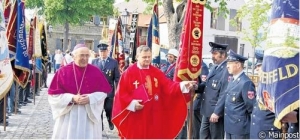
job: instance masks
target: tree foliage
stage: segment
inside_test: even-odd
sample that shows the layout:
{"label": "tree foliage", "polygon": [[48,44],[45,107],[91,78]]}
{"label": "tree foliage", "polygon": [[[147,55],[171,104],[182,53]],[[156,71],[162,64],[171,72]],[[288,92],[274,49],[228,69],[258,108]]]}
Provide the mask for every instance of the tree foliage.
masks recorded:
{"label": "tree foliage", "polygon": [[[180,39],[180,35],[182,30],[182,26],[184,19],[185,12],[185,8],[187,0],[158,0],[160,5],[162,5],[164,10],[163,11],[159,11],[159,15],[163,15],[160,13],[163,13],[165,17],[167,22],[168,30],[169,47],[172,48],[178,48]],[[214,9],[211,7],[211,3],[214,2],[219,3],[218,11],[218,15],[222,14],[222,15],[226,17],[228,15],[229,11],[227,8],[227,1],[230,1],[228,0],[206,0],[206,4],[205,7],[210,10],[212,11]],[[152,13],[152,9],[153,5],[156,1],[157,0],[142,0],[147,3],[151,7],[146,8],[146,13]],[[173,6],[174,2],[179,2],[179,5],[176,7]],[[131,0],[127,0],[125,1],[129,1]]]}
{"label": "tree foliage", "polygon": [[283,39],[283,42],[277,43],[273,43],[272,40],[267,40],[267,44],[265,48],[266,49],[274,47],[288,47],[299,48],[299,43],[300,39],[299,36],[295,35],[296,34],[291,33],[291,28],[288,28],[287,32],[285,33],[284,37],[280,38]]}
{"label": "tree foliage", "polygon": [[299,41],[299,36],[291,35],[290,30],[289,28],[286,35],[286,39],[284,41],[284,45],[283,46],[291,47],[296,48],[300,49],[299,48],[299,43],[298,45]]}
{"label": "tree foliage", "polygon": [[27,0],[26,3],[27,8],[31,8],[32,9],[36,7],[42,9],[41,11],[43,11],[43,15],[45,15],[47,22],[54,25],[57,24],[63,24],[67,21],[71,24],[79,24],[90,19],[91,16],[96,15],[103,16],[112,15],[113,13],[113,1],[111,0]]}
{"label": "tree foliage", "polygon": [[[219,15],[222,14],[226,17],[228,13],[229,15],[229,10],[227,8],[227,2],[225,2],[230,0],[206,0],[206,4],[205,7],[211,11],[214,9],[211,6],[212,1],[217,2],[219,2],[219,11],[218,13]],[[142,0],[148,4],[148,5],[143,13],[148,14],[152,13],[152,9],[154,4],[156,1],[157,0]],[[158,0],[159,5],[162,5],[164,3],[168,3],[172,2],[173,5],[173,2],[182,2],[187,0]],[[177,8],[170,5],[168,6],[175,8]],[[125,1],[129,1],[131,0],[127,0]]]}
{"label": "tree foliage", "polygon": [[264,0],[253,0],[249,1],[238,10],[237,13],[236,17],[230,21],[230,25],[237,26],[237,22],[236,21],[244,19],[245,20],[250,24],[248,28],[241,29],[243,30],[239,33],[241,33],[244,35],[243,40],[248,41],[252,46],[253,47],[258,47],[262,41],[266,40],[267,30],[267,26],[263,25],[266,24],[268,20],[268,13],[271,8],[271,4],[267,2]]}

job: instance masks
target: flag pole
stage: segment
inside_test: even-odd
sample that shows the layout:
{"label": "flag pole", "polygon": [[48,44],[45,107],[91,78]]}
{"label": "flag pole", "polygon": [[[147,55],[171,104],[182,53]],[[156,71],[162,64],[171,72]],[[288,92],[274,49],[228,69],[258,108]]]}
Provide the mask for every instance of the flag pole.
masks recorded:
{"label": "flag pole", "polygon": [[193,131],[192,127],[193,117],[193,101],[195,93],[195,88],[196,87],[192,88],[190,92],[191,96],[190,104],[189,109],[189,113],[188,117],[189,115],[188,120],[188,137],[186,138],[190,139],[193,139],[192,135]]}
{"label": "flag pole", "polygon": [[18,92],[19,94],[18,86],[19,86],[18,82],[16,82],[15,91],[15,107],[14,105],[15,109],[14,107],[14,113],[17,114],[18,103],[19,99],[19,95]]}
{"label": "flag pole", "polygon": [[35,85],[36,87],[36,81],[35,68],[36,68],[35,64],[36,66],[35,61],[36,58],[34,56],[32,62],[33,60],[32,64],[33,62],[32,69],[33,69],[32,72],[32,77],[33,75],[32,82],[34,83],[32,88],[33,88],[32,92],[33,90],[33,103],[35,106],[35,98],[36,90]]}
{"label": "flag pole", "polygon": [[156,0],[157,8],[157,12],[158,20],[157,18],[158,22],[158,26],[159,24],[159,9],[158,0]]}
{"label": "flag pole", "polygon": [[4,127],[4,131],[6,131],[6,106],[7,102],[6,104],[7,96],[7,95],[6,93],[3,99],[4,100],[3,111],[3,121]]}
{"label": "flag pole", "polygon": [[288,128],[288,124],[286,123],[282,123],[281,126],[282,124],[282,129],[281,127],[282,131],[283,135],[284,134],[282,138],[284,140],[286,140],[286,136],[285,138]]}

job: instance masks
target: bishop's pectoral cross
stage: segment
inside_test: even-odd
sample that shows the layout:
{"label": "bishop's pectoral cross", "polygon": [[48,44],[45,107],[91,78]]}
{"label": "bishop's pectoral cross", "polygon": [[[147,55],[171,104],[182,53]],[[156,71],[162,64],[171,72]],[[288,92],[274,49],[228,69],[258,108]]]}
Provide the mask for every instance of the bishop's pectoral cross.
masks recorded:
{"label": "bishop's pectoral cross", "polygon": [[139,82],[137,80],[132,84],[134,84],[136,89],[137,89]]}

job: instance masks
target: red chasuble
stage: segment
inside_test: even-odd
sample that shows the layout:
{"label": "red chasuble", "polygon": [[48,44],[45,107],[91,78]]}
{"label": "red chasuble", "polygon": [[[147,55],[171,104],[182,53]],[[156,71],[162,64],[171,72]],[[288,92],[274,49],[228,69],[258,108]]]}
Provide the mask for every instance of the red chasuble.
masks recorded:
{"label": "red chasuble", "polygon": [[[116,92],[112,115],[112,121],[118,129],[120,138],[133,139],[172,139],[176,137],[183,126],[187,113],[187,108],[185,100],[180,89],[179,82],[174,82],[170,80],[158,69],[152,66],[147,69],[139,69],[136,63],[127,69],[122,75]],[[133,112],[126,109],[134,98],[143,100],[144,109]]]}
{"label": "red chasuble", "polygon": [[106,78],[102,72],[96,67],[90,64],[87,65],[87,68],[85,73],[84,78],[82,78],[85,70],[85,67],[80,67],[76,65],[73,66],[73,62],[68,65],[59,69],[54,76],[54,77],[50,85],[48,92],[48,94],[53,95],[58,94],[69,93],[77,95],[76,94],[78,93],[74,74],[74,69],[75,67],[75,72],[77,79],[77,83],[79,87],[82,81],[82,86],[80,91],[78,92],[81,94],[89,94],[95,92],[101,92],[108,93],[111,91],[111,87],[106,79]]}

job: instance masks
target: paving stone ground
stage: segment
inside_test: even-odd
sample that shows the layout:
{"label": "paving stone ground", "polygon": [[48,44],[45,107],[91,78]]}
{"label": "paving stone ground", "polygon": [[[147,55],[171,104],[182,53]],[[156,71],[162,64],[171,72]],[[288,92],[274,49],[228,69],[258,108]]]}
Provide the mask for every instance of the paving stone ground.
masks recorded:
{"label": "paving stone ground", "polygon": [[[0,139],[50,139],[52,134],[54,124],[54,120],[52,118],[51,108],[50,107],[47,98],[47,88],[45,88],[40,92],[40,96],[36,96],[35,100],[35,105],[32,103],[27,104],[26,106],[22,106],[20,110],[22,114],[12,114],[12,116],[9,116],[9,126],[6,127],[6,131],[4,131],[3,126],[0,126]],[[104,114],[104,127],[103,138],[114,139],[118,139],[117,133],[117,129],[111,130],[110,131]],[[52,79],[54,74],[48,74],[47,86],[48,85],[49,85]]]}

